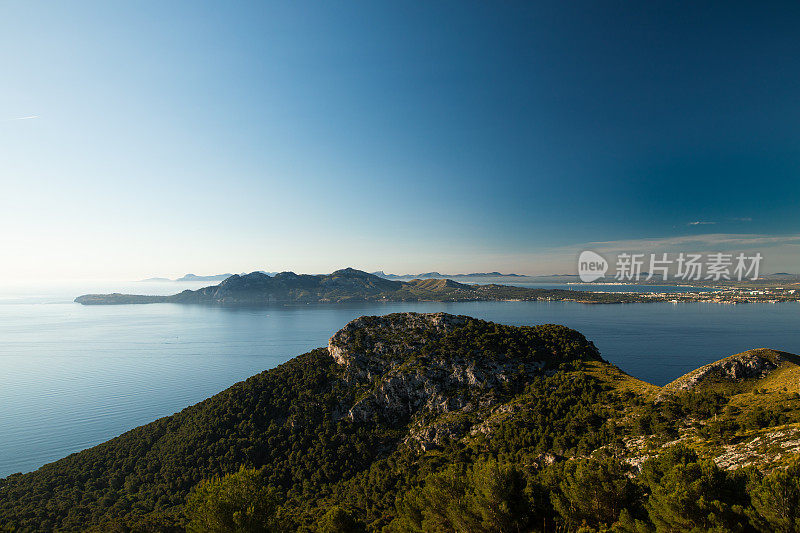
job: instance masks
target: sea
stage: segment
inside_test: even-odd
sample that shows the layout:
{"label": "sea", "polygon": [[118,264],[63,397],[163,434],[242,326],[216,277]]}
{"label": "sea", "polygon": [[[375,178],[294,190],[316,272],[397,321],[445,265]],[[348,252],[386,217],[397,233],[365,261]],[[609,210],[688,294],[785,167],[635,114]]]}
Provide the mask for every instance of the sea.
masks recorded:
{"label": "sea", "polygon": [[[173,304],[85,306],[72,302],[76,296],[87,293],[122,292],[144,294],[168,294],[210,285],[206,282],[132,282],[74,281],[0,285],[0,477],[34,470],[44,464],[102,442],[131,429],[190,406],[250,376],[273,367],[311,349],[326,345],[330,336],[355,317],[407,311],[462,314],[512,325],[563,324],[578,330],[595,343],[604,357],[630,374],[660,386],[701,365],[751,348],[768,347],[800,354],[800,303],[730,305],[710,303],[658,303],[591,305],[568,302],[371,303],[300,305],[242,309]],[[609,291],[607,286],[529,284],[525,286]],[[667,292],[662,287],[613,286],[629,290]]]}

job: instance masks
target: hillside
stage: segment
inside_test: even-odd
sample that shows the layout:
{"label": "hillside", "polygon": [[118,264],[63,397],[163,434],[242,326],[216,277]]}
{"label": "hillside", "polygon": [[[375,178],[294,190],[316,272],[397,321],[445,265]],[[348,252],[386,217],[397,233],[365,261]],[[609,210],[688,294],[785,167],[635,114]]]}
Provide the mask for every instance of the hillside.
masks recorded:
{"label": "hillside", "polygon": [[445,279],[432,279],[404,281],[395,281],[347,267],[326,275],[299,275],[292,272],[284,272],[271,276],[261,272],[230,276],[219,284],[195,290],[187,290],[171,296],[155,296],[119,294],[88,294],[77,297],[74,301],[86,305],[143,304],[152,303],[174,303],[236,306],[305,303],[322,303],[356,301],[420,301],[533,300],[565,300],[592,303],[616,303],[645,301],[641,296],[620,293],[610,294],[563,290],[536,289],[502,285],[472,285],[459,283]]}
{"label": "hillside", "polygon": [[[779,466],[788,465],[800,451],[800,401],[796,356],[765,350],[752,353],[776,365],[756,375],[731,375],[726,383],[734,388],[718,389],[721,378],[695,379],[698,370],[662,389],[639,381],[603,360],[596,348],[579,333],[561,326],[512,327],[454,315],[402,313],[354,320],[337,332],[327,345],[246,380],[198,404],[31,472],[0,479],[0,523],[21,531],[158,531],[209,530],[208,521],[241,509],[254,514],[250,523],[270,523],[271,531],[528,531],[606,527],[648,530],[663,522],[678,531],[677,518],[707,528],[772,530],[764,486],[781,482]],[[668,495],[682,487],[704,492],[679,513]],[[758,465],[749,478],[740,477],[739,467]],[[716,497],[713,518],[702,505]],[[712,368],[730,368],[727,358]],[[681,478],[670,472],[688,468]]]}

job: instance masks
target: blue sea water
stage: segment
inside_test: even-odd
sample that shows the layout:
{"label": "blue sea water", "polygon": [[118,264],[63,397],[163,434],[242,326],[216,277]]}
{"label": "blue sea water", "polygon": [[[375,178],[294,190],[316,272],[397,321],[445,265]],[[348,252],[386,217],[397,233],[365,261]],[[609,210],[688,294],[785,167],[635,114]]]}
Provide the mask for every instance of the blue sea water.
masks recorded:
{"label": "blue sea water", "polygon": [[178,411],[256,373],[266,370],[314,347],[325,346],[328,338],[348,321],[359,316],[409,311],[463,314],[513,325],[556,323],[576,328],[596,343],[604,357],[631,374],[661,386],[692,369],[725,356],[756,347],[770,347],[800,354],[800,303],[724,305],[710,303],[594,305],[559,302],[381,303],[377,304],[311,305],[257,309],[240,309],[162,304],[123,306],[82,306],[71,301],[74,296],[88,292],[109,292],[116,289],[126,292],[168,294],[206,284],[172,283],[129,284],[75,283],[68,285],[0,287],[0,476],[33,470],[46,463],[104,441],[134,427]]}
{"label": "blue sea water", "polygon": [[[684,285],[650,285],[627,283],[606,282],[602,283],[584,283],[580,282],[562,283],[543,282],[540,278],[523,276],[521,277],[483,277],[457,278],[457,282],[469,284],[499,284],[531,288],[602,292],[628,292],[645,293],[649,292],[660,293],[701,292],[708,292],[719,290],[709,287],[699,287]],[[403,282],[414,278],[403,278]]]}

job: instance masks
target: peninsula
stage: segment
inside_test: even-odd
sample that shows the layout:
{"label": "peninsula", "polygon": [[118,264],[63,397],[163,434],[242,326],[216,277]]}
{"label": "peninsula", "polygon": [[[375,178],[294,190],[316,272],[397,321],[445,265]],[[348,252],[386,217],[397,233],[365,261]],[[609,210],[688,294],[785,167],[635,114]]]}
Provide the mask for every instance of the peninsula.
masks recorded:
{"label": "peninsula", "polygon": [[87,305],[101,305],[171,303],[232,306],[252,306],[284,304],[397,301],[427,301],[450,302],[479,301],[564,301],[591,304],[662,302],[691,302],[738,303],[799,301],[800,293],[795,286],[773,287],[756,290],[744,287],[731,287],[721,286],[715,291],[695,292],[688,288],[686,292],[674,293],[642,292],[610,292],[536,288],[496,284],[470,284],[457,282],[450,279],[417,279],[404,281],[386,279],[380,276],[351,268],[345,268],[329,274],[313,275],[284,272],[272,275],[262,272],[229,276],[219,284],[195,290],[185,290],[174,295],[88,294],[77,297],[75,302]]}
{"label": "peninsula", "polygon": [[284,272],[271,276],[262,272],[230,276],[219,284],[195,290],[186,290],[174,295],[164,296],[119,294],[89,294],[77,297],[74,301],[86,305],[169,303],[224,305],[232,306],[359,301],[445,301],[560,300],[590,303],[631,303],[645,300],[642,296],[631,293],[606,293],[553,289],[542,289],[493,284],[483,285],[459,283],[448,279],[417,279],[409,281],[389,280],[373,274],[351,268],[345,268],[329,274],[313,275]]}

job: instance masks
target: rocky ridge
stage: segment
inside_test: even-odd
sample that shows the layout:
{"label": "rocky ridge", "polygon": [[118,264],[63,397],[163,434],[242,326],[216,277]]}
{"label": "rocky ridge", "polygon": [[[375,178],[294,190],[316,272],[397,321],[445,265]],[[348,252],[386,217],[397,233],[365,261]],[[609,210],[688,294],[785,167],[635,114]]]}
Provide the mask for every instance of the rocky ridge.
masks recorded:
{"label": "rocky ridge", "polygon": [[[465,435],[509,396],[505,391],[524,385],[560,363],[577,359],[600,359],[596,348],[580,334],[561,326],[545,326],[518,328],[503,326],[467,317],[438,313],[433,314],[400,313],[377,317],[361,317],[350,322],[329,340],[328,352],[341,369],[345,380],[363,391],[356,402],[346,410],[348,418],[355,421],[369,421],[378,418],[394,423],[411,420],[409,441],[416,441],[425,449],[433,445],[439,445],[446,439]],[[478,330],[496,336],[517,335],[519,344],[506,351],[481,350],[459,345],[459,333]],[[568,353],[549,343],[547,338],[554,330],[574,340],[575,345]]]}
{"label": "rocky ridge", "polygon": [[766,349],[756,349],[731,356],[699,368],[677,379],[664,387],[664,391],[688,391],[693,390],[702,385],[717,383],[741,383],[747,380],[759,379],[764,378],[779,367],[780,363],[786,360],[782,352]]}

